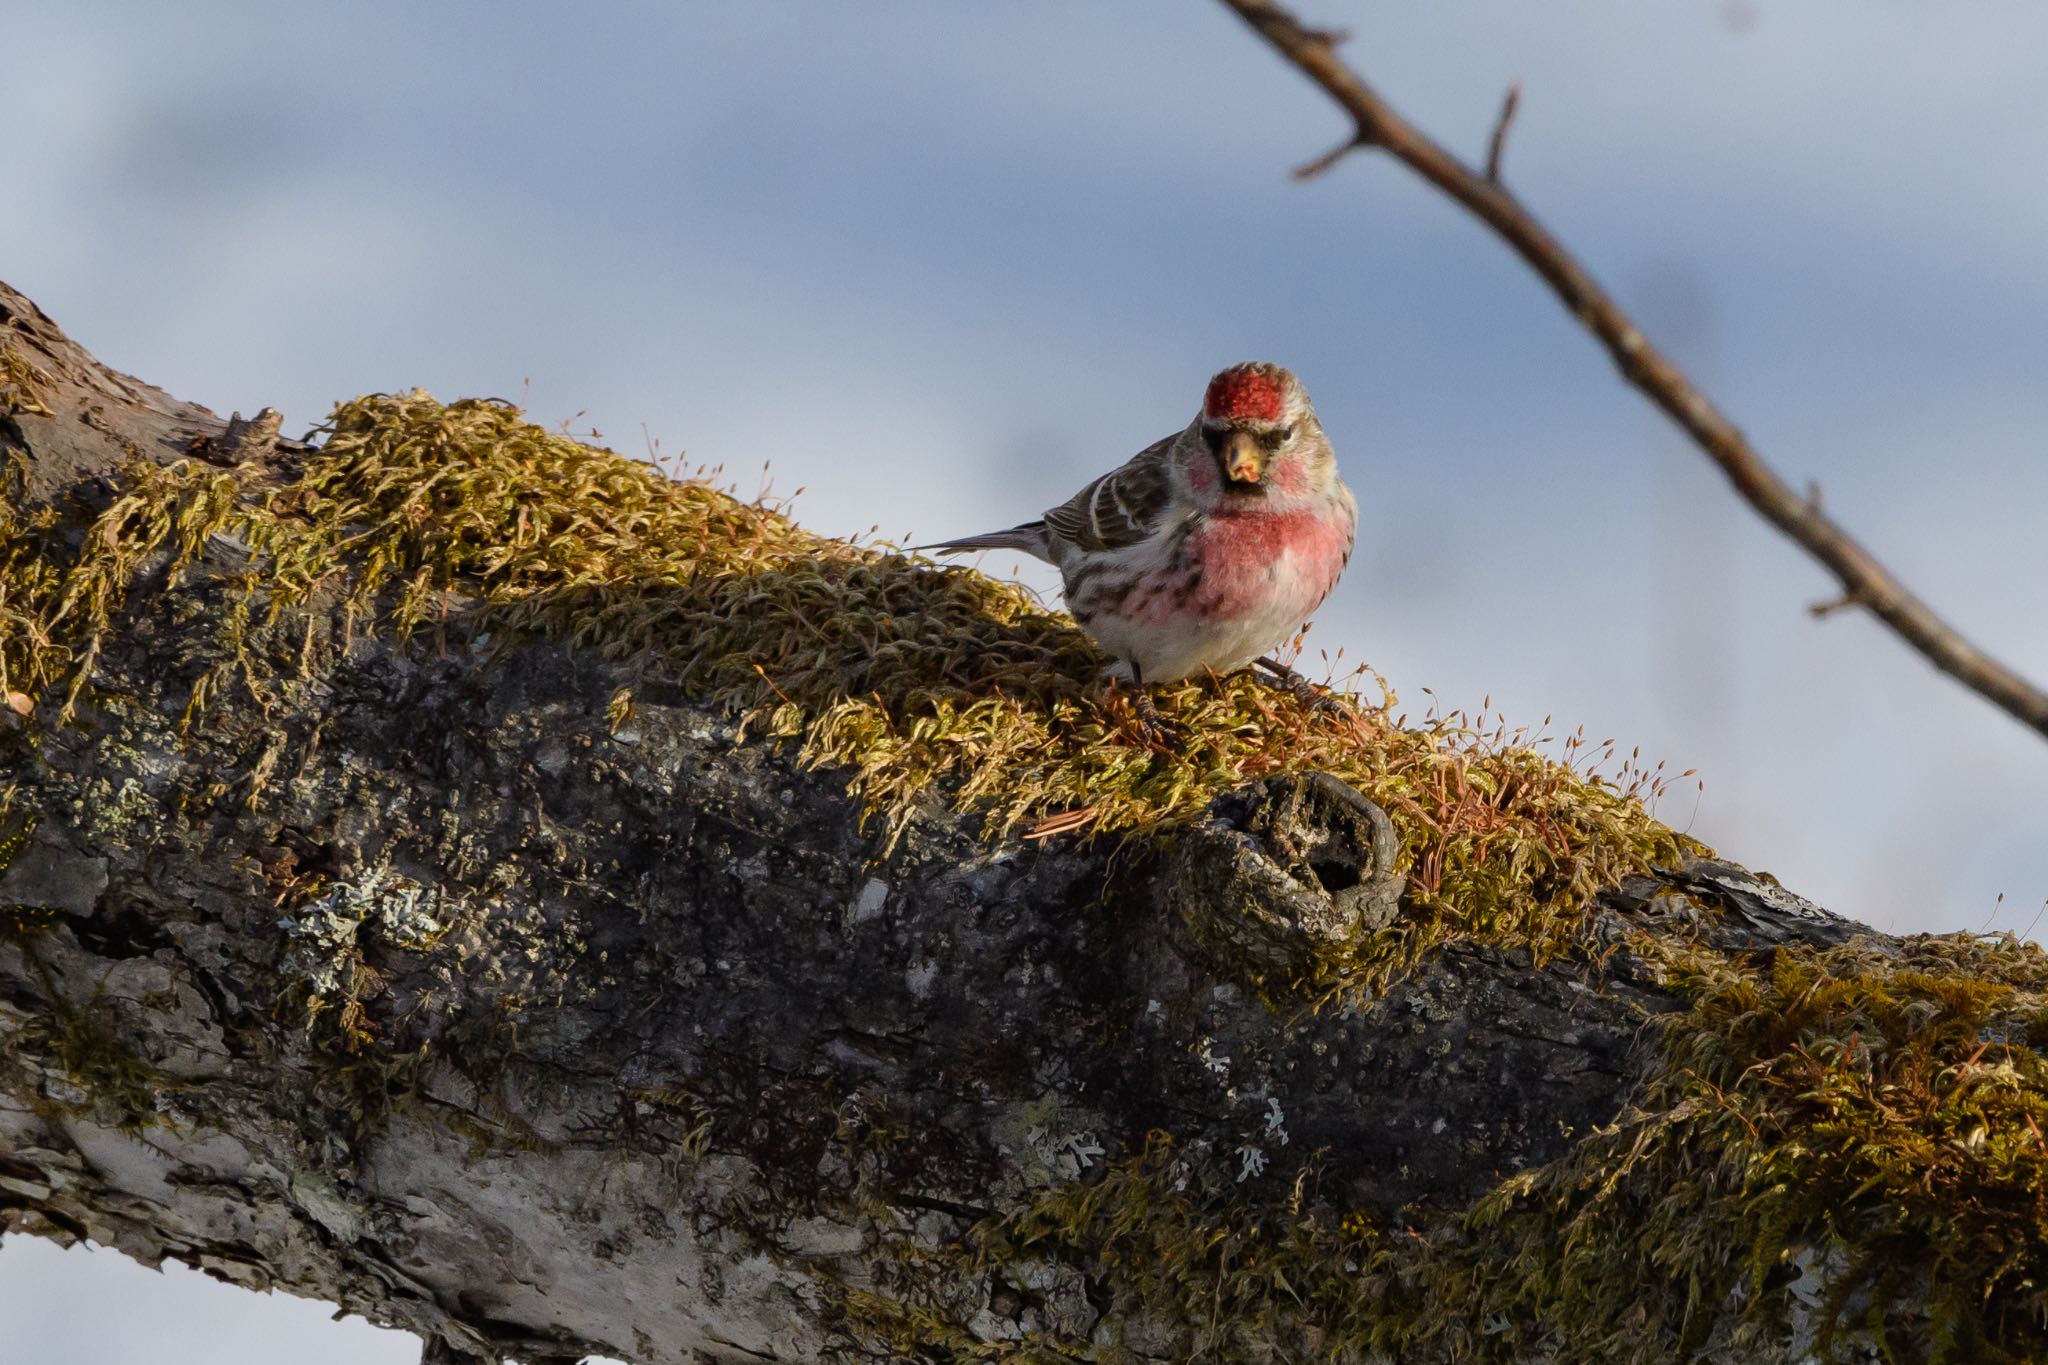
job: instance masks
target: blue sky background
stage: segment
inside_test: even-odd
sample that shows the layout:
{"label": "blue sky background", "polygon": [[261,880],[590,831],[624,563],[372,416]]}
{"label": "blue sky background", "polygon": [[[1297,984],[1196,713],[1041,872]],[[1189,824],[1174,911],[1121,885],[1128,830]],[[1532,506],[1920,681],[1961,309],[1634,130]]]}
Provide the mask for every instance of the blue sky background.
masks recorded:
{"label": "blue sky background", "polygon": [[[764,460],[810,526],[927,539],[1016,522],[1190,417],[1210,371],[1244,357],[1282,360],[1306,379],[1361,501],[1360,549],[1309,645],[1374,664],[1418,714],[1430,699],[1613,737],[1701,776],[1666,799],[1664,816],[1837,910],[1893,931],[2030,927],[2048,895],[2048,746],[1946,681],[1863,617],[1807,618],[1829,580],[1735,501],[1712,468],[1627,389],[1526,269],[1457,210],[1390,162],[1362,155],[1306,186],[1285,173],[1344,132],[1337,112],[1218,6],[1162,0],[809,3],[266,3],[16,5],[6,18],[9,82],[0,272],[106,360],[222,412],[278,405],[296,431],[357,392],[410,387],[521,399],[538,420],[596,427],[621,451],[682,450],[752,488]],[[1951,620],[2037,680],[2048,679],[2048,116],[2039,97],[2048,8],[2012,0],[1948,7],[1873,0],[1369,4],[1303,0],[1305,16],[1352,29],[1347,55],[1425,129],[1477,158],[1507,82],[1527,87],[1506,160],[1509,183],[1724,404],[1789,480],[1816,480],[1837,516]],[[46,1362],[412,1361],[410,1339],[102,1255],[12,1238],[0,1254],[0,1334]]]}

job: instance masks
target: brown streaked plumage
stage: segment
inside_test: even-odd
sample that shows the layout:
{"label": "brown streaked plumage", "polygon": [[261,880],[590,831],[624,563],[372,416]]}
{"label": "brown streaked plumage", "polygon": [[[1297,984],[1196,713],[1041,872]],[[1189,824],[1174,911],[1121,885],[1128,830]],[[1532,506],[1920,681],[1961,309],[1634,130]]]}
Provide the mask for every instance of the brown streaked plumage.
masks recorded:
{"label": "brown streaked plumage", "polygon": [[1187,428],[1148,447],[1037,520],[1005,530],[919,547],[947,552],[1010,548],[1047,560],[1061,570],[1067,604],[1083,628],[1117,660],[1117,671],[1138,682],[1164,682],[1207,669],[1226,672],[1252,661],[1294,632],[1329,593],[1351,552],[1356,508],[1305,391],[1289,370],[1258,361],[1227,368],[1209,382],[1201,410]]}

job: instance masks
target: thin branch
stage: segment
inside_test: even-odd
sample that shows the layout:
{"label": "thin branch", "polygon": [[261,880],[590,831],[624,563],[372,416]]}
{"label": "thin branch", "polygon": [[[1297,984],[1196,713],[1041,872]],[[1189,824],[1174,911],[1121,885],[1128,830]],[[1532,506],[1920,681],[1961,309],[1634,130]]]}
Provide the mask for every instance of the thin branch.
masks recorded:
{"label": "thin branch", "polygon": [[1522,91],[1521,81],[1515,81],[1508,86],[1489,141],[1485,173],[1486,180],[1498,186],[1501,182],[1501,172],[1507,137],[1518,107]]}
{"label": "thin branch", "polygon": [[2048,737],[2048,694],[1971,643],[1924,604],[1813,501],[1802,498],[1762,461],[1740,430],[1640,329],[1580,263],[1502,186],[1470,167],[1399,114],[1338,57],[1332,43],[1271,0],[1221,0],[1325,92],[1355,121],[1357,143],[1381,147],[1492,228],[1549,286],[1564,307],[1604,345],[1624,378],[1670,416],[1721,469],[1736,490],[1755,510],[1819,561],[1838,580],[1843,595],[1868,610],[1934,665],[2044,737]]}
{"label": "thin branch", "polygon": [[1824,619],[1839,612],[1861,605],[1860,600],[1852,593],[1844,592],[1834,597],[1809,604],[1808,609],[1810,615],[1817,619]]}
{"label": "thin branch", "polygon": [[1361,138],[1354,136],[1338,144],[1327,152],[1295,168],[1291,173],[1292,178],[1301,181],[1310,180],[1324,173],[1353,151],[1369,145]]}

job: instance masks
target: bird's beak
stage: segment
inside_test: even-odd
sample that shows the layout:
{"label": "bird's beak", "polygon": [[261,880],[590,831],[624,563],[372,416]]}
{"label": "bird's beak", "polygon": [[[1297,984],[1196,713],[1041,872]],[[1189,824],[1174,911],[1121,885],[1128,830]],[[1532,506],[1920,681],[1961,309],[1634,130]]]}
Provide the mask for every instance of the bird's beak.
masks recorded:
{"label": "bird's beak", "polygon": [[1218,453],[1218,457],[1227,479],[1236,484],[1257,485],[1263,480],[1265,455],[1254,435],[1248,431],[1236,430],[1227,436]]}

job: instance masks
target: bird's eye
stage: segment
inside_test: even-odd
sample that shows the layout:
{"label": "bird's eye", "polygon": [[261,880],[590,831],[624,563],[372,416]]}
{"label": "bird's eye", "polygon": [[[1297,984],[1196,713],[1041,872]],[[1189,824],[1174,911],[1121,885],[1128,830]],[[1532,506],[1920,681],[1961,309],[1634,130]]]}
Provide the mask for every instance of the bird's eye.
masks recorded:
{"label": "bird's eye", "polygon": [[1205,424],[1202,430],[1202,439],[1212,453],[1219,451],[1226,433],[1223,427]]}
{"label": "bird's eye", "polygon": [[1291,426],[1284,426],[1279,428],[1275,434],[1279,442],[1283,444],[1292,439],[1293,429]]}

